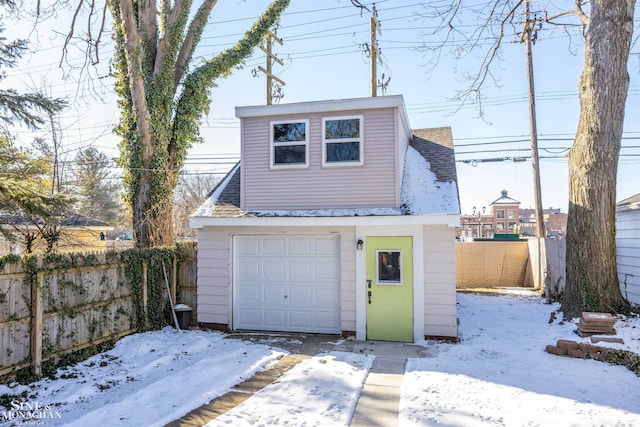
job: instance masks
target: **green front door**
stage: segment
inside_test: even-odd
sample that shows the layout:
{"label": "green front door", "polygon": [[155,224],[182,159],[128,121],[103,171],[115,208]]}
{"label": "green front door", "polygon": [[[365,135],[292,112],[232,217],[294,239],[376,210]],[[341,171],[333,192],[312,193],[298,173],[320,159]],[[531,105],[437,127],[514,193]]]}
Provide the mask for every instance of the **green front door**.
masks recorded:
{"label": "green front door", "polygon": [[366,268],[367,328],[367,339],[374,340],[408,342],[413,342],[413,282],[412,237],[366,237]]}

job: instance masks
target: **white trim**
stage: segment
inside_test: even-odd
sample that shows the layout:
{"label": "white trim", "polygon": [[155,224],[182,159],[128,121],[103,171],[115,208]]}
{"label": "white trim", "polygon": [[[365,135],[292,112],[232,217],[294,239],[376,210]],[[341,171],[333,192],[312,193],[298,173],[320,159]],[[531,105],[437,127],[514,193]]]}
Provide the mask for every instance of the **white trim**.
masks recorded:
{"label": "white trim", "polygon": [[[424,295],[425,289],[424,276],[424,257],[423,226],[408,226],[404,225],[392,226],[387,225],[378,227],[362,226],[356,227],[355,241],[361,239],[366,243],[366,237],[385,236],[405,236],[412,237],[413,243],[413,250],[412,254],[413,262],[413,338],[414,342],[424,339]],[[362,250],[356,250],[356,340],[366,341],[366,312],[367,308],[366,289],[366,246]]]}
{"label": "white trim", "polygon": [[[375,285],[388,286],[403,286],[403,277],[404,279],[403,268],[404,255],[402,249],[388,249],[376,249],[376,263],[375,276],[376,278]],[[380,267],[379,263],[380,259],[380,252],[400,252],[399,261],[400,272],[400,277],[399,281],[385,280],[381,280],[379,276],[380,274]]]}
{"label": "white trim", "polygon": [[[270,162],[269,160],[270,169],[298,169],[309,168],[309,119],[291,119],[287,120],[269,121],[270,149]],[[283,124],[292,124],[295,123],[305,123],[305,141],[298,141],[280,142],[276,144],[274,140],[274,125]],[[275,148],[280,147],[303,146],[305,147],[305,164],[300,163],[286,164],[287,163],[277,164],[275,162]]]}
{"label": "white trim", "polygon": [[199,217],[191,216],[190,221],[190,228],[244,226],[245,227],[252,226],[276,226],[280,227],[313,226],[379,226],[420,225],[446,225],[453,228],[458,227],[460,222],[459,215],[453,214],[434,214],[429,215],[361,216],[340,216],[330,217],[310,216],[282,217],[252,217],[248,216],[231,218]]}
{"label": "white trim", "polygon": [[333,100],[315,101],[285,104],[248,106],[237,106],[234,111],[237,118],[244,118],[283,115],[314,113],[319,113],[344,110],[355,110],[394,107],[405,109],[402,95],[392,95],[388,96],[355,98]]}
{"label": "white trim", "polygon": [[[322,134],[322,167],[339,167],[358,166],[363,165],[364,161],[364,125],[363,127],[364,117],[361,115],[349,115],[345,116],[339,116],[323,117],[321,130]],[[355,119],[359,120],[359,138],[332,139],[330,140],[326,139],[326,121],[347,120],[351,120]],[[327,144],[347,143],[351,143],[353,142],[359,142],[359,159],[356,161],[327,161]]]}

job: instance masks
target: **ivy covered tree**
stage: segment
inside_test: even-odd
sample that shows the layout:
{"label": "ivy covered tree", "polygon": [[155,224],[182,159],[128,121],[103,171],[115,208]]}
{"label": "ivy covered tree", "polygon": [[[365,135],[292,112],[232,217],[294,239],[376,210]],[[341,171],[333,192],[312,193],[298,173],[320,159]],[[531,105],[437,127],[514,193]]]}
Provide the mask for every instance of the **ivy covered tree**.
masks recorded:
{"label": "ivy covered tree", "polygon": [[178,176],[189,148],[200,140],[199,129],[200,120],[208,111],[210,103],[209,92],[215,80],[226,76],[250,55],[289,4],[289,0],[275,0],[255,23],[234,46],[196,66],[192,64],[193,55],[217,0],[204,0],[192,14],[192,1],[157,2],[151,1],[108,0],[114,26],[116,90],[121,111],[121,120],[116,132],[121,138],[120,147],[121,153],[120,162],[125,171],[124,179],[133,215],[133,226],[137,247],[172,245],[175,241],[172,198]]}

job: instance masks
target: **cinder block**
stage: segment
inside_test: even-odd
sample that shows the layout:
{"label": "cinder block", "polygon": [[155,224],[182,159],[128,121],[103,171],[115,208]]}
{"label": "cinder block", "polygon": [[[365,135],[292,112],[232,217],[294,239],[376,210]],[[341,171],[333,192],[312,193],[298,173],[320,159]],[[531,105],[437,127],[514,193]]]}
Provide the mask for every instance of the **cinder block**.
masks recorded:
{"label": "cinder block", "polygon": [[603,351],[601,347],[586,343],[579,343],[579,347],[578,348],[583,351],[591,353],[591,352],[595,353]]}
{"label": "cinder block", "polygon": [[587,359],[589,357],[589,353],[578,349],[576,350],[568,350],[568,355],[571,357],[583,359]]}
{"label": "cinder block", "polygon": [[562,356],[566,356],[568,352],[566,349],[561,348],[551,345],[547,345],[546,348],[546,352],[552,354]]}
{"label": "cinder block", "polygon": [[579,345],[577,342],[569,340],[562,340],[562,339],[557,341],[557,347],[562,348],[568,350],[575,350],[579,349]]}

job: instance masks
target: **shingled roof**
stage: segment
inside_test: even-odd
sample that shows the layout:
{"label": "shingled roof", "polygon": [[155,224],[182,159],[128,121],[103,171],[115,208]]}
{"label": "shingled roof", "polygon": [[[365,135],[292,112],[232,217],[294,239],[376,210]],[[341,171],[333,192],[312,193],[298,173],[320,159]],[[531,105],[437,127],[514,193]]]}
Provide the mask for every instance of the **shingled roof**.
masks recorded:
{"label": "shingled roof", "polygon": [[[412,139],[409,144],[421,157],[426,163],[425,168],[433,174],[434,178],[428,184],[431,188],[418,194],[414,194],[414,198],[434,198],[439,200],[431,200],[430,206],[409,206],[411,202],[407,202],[399,209],[369,209],[365,211],[354,209],[311,210],[303,213],[299,211],[259,212],[244,212],[240,208],[241,174],[241,166],[239,161],[209,194],[207,199],[199,209],[193,213],[192,217],[233,218],[248,216],[346,216],[379,215],[401,215],[425,213],[459,213],[460,211],[452,132],[450,127],[440,127],[414,130]],[[403,187],[409,186],[404,182]],[[407,176],[405,169],[405,181]]]}
{"label": "shingled roof", "polygon": [[456,172],[452,131],[450,127],[438,127],[413,130],[413,138],[409,145],[418,151],[429,163],[431,167],[431,171],[436,175],[438,181],[443,182],[455,182],[457,187],[457,172]]}
{"label": "shingled roof", "polygon": [[[67,212],[60,218],[59,223],[61,226],[71,228],[84,228],[89,227],[112,228],[110,225],[104,222],[72,212]],[[17,225],[30,224],[34,222],[43,223],[42,219],[36,218],[32,218],[19,213],[9,213],[0,211],[0,225]]]}

